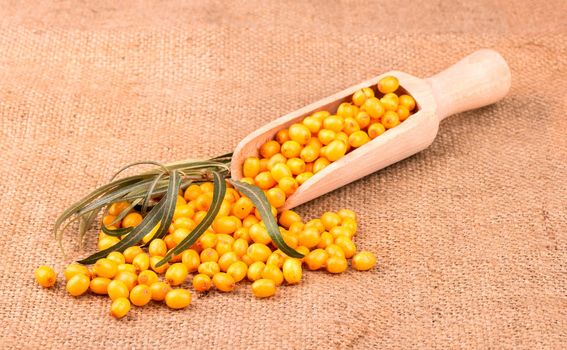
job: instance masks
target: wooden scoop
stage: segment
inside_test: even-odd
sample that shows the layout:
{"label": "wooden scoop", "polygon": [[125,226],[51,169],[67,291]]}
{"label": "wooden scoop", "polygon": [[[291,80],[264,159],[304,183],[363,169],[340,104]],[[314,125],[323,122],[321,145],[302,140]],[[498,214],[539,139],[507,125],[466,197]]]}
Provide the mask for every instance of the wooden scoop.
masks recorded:
{"label": "wooden scoop", "polygon": [[233,154],[231,169],[231,177],[237,180],[242,178],[242,164],[247,157],[258,156],[260,146],[267,141],[272,139],[278,131],[300,121],[305,117],[320,110],[336,111],[341,102],[349,102],[354,92],[364,87],[374,87],[383,76],[393,75],[398,78],[401,90],[413,96],[416,102],[416,110],[408,119],[362,146],[348,153],[340,159],[332,163],[300,185],[296,192],[288,198],[284,206],[280,210],[290,209],[327,193],[412,155],[428,147],[436,137],[440,121],[451,115],[495,103],[501,99],[508,93],[511,83],[511,75],[508,65],[500,54],[492,50],[484,49],[471,54],[444,71],[423,80],[399,71],[392,71],[375,77],[290,113],[273,121],[251,133],[238,144]]}

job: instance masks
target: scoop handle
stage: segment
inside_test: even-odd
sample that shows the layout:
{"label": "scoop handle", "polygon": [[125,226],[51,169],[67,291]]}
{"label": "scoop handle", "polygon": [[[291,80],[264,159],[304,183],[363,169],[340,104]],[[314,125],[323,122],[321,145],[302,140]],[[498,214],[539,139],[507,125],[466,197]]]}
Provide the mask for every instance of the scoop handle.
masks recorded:
{"label": "scoop handle", "polygon": [[445,70],[435,75],[425,79],[432,88],[437,105],[437,114],[440,121],[451,115],[495,103],[504,97],[508,93],[511,83],[511,74],[508,65],[504,59],[498,52],[488,49],[481,49],[467,56]]}

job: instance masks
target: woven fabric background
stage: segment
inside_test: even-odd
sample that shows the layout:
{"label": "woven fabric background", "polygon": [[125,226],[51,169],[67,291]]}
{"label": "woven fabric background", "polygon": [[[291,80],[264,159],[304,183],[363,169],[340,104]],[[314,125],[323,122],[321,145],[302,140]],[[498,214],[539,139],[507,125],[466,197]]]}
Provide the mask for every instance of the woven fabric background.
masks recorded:
{"label": "woven fabric background", "polygon": [[[0,348],[30,349],[147,348],[257,349],[400,348],[534,348],[563,349],[567,347],[567,26],[565,0],[529,0],[405,1],[380,1],[273,1],[197,1],[186,3],[112,1],[0,2],[0,233]],[[108,178],[120,165],[146,159],[165,161],[212,156],[231,150],[241,138],[267,121],[391,68],[426,78],[475,50],[486,47],[496,49],[508,60],[514,81],[508,98],[495,105],[451,117],[442,123],[437,140],[428,150],[297,209],[308,218],[345,207],[356,210],[360,218],[358,246],[376,252],[380,267],[366,273],[350,271],[338,276],[308,271],[300,286],[282,287],[271,300],[254,300],[247,284],[230,294],[196,295],[190,308],[175,313],[158,304],[134,310],[120,322],[109,317],[109,299],[90,295],[75,299],[66,295],[62,275],[55,289],[45,290],[33,283],[33,269],[47,263],[60,271],[71,259],[86,255],[94,246],[79,252],[77,238],[70,231],[66,245],[72,256],[63,259],[52,237],[51,227],[59,212]]]}

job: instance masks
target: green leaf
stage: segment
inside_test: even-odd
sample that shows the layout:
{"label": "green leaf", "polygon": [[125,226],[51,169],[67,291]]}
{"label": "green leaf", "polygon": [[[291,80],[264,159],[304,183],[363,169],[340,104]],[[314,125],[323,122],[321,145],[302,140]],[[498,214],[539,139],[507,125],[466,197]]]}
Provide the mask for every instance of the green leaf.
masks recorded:
{"label": "green leaf", "polygon": [[164,214],[173,207],[174,210],[177,199],[177,194],[181,179],[177,171],[173,171],[170,175],[168,192],[142,221],[139,225],[134,228],[126,237],[116,244],[104,250],[98,252],[77,262],[84,264],[91,264],[95,262],[99,259],[107,256],[110,252],[115,251],[123,252],[127,248],[136,244],[161,221],[160,227],[156,233],[157,234],[168,228],[169,224],[162,221],[164,218]]}
{"label": "green leaf", "polygon": [[240,192],[251,200],[254,205],[259,212],[262,219],[271,238],[274,243],[282,252],[291,257],[296,258],[302,258],[303,254],[299,253],[294,249],[287,245],[282,236],[277,223],[272,213],[270,204],[263,191],[259,187],[243,182],[230,179],[230,183]]}
{"label": "green leaf", "polygon": [[112,230],[103,225],[101,228],[102,231],[107,235],[115,237],[120,237],[129,233],[133,230],[134,227],[121,228],[115,229]]}
{"label": "green leaf", "polygon": [[186,237],[175,247],[169,251],[163,259],[156,264],[157,267],[161,266],[168,262],[174,255],[178,255],[186,249],[193,245],[212,223],[219,211],[226,192],[226,183],[223,176],[218,172],[213,171],[212,173],[214,186],[212,202],[207,213],[203,219],[193,230],[190,234]]}

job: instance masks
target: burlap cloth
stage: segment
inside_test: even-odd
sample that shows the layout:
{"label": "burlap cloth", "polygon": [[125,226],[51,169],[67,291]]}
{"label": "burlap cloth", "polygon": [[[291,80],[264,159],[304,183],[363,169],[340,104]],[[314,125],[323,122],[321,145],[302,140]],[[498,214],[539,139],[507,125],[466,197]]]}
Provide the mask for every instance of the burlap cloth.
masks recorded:
{"label": "burlap cloth", "polygon": [[[567,348],[567,99],[566,1],[507,1],[471,0],[463,2],[313,2],[199,2],[183,4],[116,2],[89,3],[69,1],[40,4],[11,2],[0,5],[0,169],[1,183],[0,348],[39,348],[257,348]],[[89,296],[74,299],[65,294],[61,275],[56,289],[44,290],[33,282],[33,269],[47,263],[61,270],[70,259],[85,255],[94,245],[63,259],[52,237],[51,226],[57,215],[68,205],[104,181],[121,165],[144,158],[165,161],[214,155],[231,150],[243,136],[273,118],[384,71],[396,68],[425,78],[483,46],[496,49],[509,61],[514,82],[508,98],[496,105],[454,116],[442,123],[436,143],[422,153],[299,208],[306,217],[346,207],[356,210],[360,217],[359,247],[376,252],[380,266],[369,273],[350,271],[337,276],[309,271],[300,286],[282,287],[274,299],[254,300],[246,283],[230,294],[196,295],[190,309],[174,312],[159,304],[133,310],[124,321],[110,318],[108,298]],[[76,236],[70,232],[66,245],[69,251],[78,249]]]}

